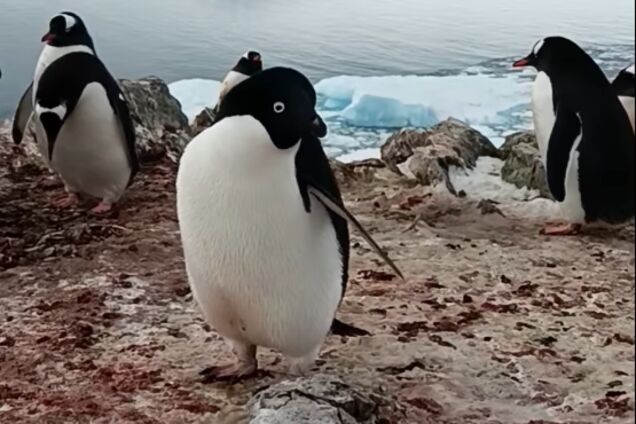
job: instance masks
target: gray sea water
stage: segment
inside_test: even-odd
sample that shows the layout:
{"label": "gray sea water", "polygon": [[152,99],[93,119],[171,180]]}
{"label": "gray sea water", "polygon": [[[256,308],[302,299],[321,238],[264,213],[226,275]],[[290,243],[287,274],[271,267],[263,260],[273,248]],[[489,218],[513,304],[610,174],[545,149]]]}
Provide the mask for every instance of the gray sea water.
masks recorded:
{"label": "gray sea water", "polygon": [[[361,77],[415,76],[508,75],[510,59],[525,55],[539,37],[556,34],[568,36],[592,52],[609,75],[634,60],[635,6],[632,0],[478,0],[146,0],[0,0],[0,68],[4,74],[0,82],[0,117],[10,116],[23,89],[29,81],[41,47],[40,38],[47,28],[49,18],[57,12],[70,9],[83,17],[95,40],[98,53],[116,76],[131,78],[154,74],[170,82],[193,78],[220,79],[241,53],[249,48],[263,52],[266,66],[282,64],[296,67],[304,72],[315,82],[345,75]],[[428,78],[422,97],[432,89],[437,97],[419,101],[396,96],[402,102],[444,104],[443,113],[453,113],[454,103],[448,98],[456,98],[459,118],[466,107],[461,101],[464,95],[480,97],[486,105],[490,91],[478,92],[483,80],[466,78],[440,80],[440,85]],[[364,127],[354,123],[340,135],[364,134]],[[397,92],[408,91],[411,80],[415,92],[420,84],[414,79],[400,82]],[[334,118],[342,128],[348,121]],[[381,92],[389,92],[393,79]],[[353,80],[357,86],[371,84]]]}

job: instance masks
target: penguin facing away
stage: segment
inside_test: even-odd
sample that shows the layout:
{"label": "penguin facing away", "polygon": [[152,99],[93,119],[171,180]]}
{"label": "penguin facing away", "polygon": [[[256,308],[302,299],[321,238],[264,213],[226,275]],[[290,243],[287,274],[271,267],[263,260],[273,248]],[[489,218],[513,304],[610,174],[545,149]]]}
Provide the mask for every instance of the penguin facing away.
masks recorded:
{"label": "penguin facing away", "polygon": [[65,185],[67,196],[54,204],[59,207],[67,207],[78,203],[77,193],[86,194],[102,200],[91,212],[98,213],[107,213],[128,187],[139,168],[135,148],[135,133],[124,94],[101,60],[96,55],[92,39],[80,17],[72,12],[64,12],[51,19],[49,32],[41,39],[45,44],[37,64],[33,81],[21,98],[13,122],[12,134],[15,143],[20,144],[30,123],[34,124],[38,148],[46,164],[59,174]]}
{"label": "penguin facing away", "polygon": [[303,372],[314,363],[346,289],[349,255],[348,223],[354,225],[401,277],[399,271],[344,206],[334,177],[318,137],[326,135],[327,127],[315,111],[316,95],[310,82],[299,72],[286,68],[272,68],[256,74],[231,90],[221,104],[217,123],[200,134],[189,143],[181,159],[177,180],[177,208],[187,272],[194,295],[208,323],[214,327],[233,348],[239,360],[236,364],[212,368],[206,372],[206,377],[213,379],[234,379],[252,375],[257,370],[256,353],[257,346],[274,348],[293,360],[292,373]]}
{"label": "penguin facing away", "polygon": [[633,130],[635,129],[635,92],[636,88],[635,65],[632,64],[619,72],[619,73],[612,83],[612,85],[624,108],[627,113]]}
{"label": "penguin facing away", "polygon": [[539,72],[533,88],[533,111],[535,123],[535,130],[547,173],[548,184],[553,196],[557,200],[568,223],[564,225],[547,225],[542,232],[548,235],[569,235],[578,233],[585,222],[603,221],[614,224],[627,221],[634,216],[635,204],[635,164],[633,132],[626,114],[614,90],[600,68],[589,55],[573,42],[562,37],[549,37],[537,42],[528,56],[514,63],[514,67],[534,66]]}
{"label": "penguin facing away", "polygon": [[262,55],[255,51],[248,51],[242,55],[238,61],[225,77],[222,83],[218,101],[214,112],[218,112],[219,105],[230,90],[240,83],[263,69]]}

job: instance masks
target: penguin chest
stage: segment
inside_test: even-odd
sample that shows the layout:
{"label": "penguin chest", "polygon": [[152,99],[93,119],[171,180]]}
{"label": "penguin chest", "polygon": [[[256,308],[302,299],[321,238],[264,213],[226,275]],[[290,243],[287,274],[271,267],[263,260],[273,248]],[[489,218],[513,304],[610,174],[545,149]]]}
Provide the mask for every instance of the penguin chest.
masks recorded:
{"label": "penguin chest", "polygon": [[556,121],[553,99],[553,91],[551,81],[545,72],[539,72],[533,85],[532,94],[532,103],[535,132],[541,155],[545,164],[547,154],[547,150],[552,130]]}
{"label": "penguin chest", "polygon": [[[90,83],[85,88],[76,106],[64,123],[54,143],[51,165],[60,175],[68,187],[75,191],[111,201],[117,201],[126,188],[130,177],[131,171],[126,150],[126,143],[119,122],[108,100],[106,92],[102,85],[97,83]],[[42,155],[48,155],[48,143],[39,142]]]}
{"label": "penguin chest", "polygon": [[226,77],[223,81],[219,97],[221,101],[227,94],[231,89],[248,78],[247,76],[241,73],[232,70],[228,73]]}
{"label": "penguin chest", "polygon": [[[335,232],[327,212],[317,201],[313,201],[311,214],[305,211],[293,171],[286,173],[275,167],[270,174],[247,182],[203,171],[187,160],[182,162],[178,183],[178,211],[187,269],[193,292],[208,321],[225,337],[275,349],[293,357],[303,356],[319,346],[329,329],[341,297],[342,260]],[[203,164],[209,171],[215,164]]]}
{"label": "penguin chest", "polygon": [[635,128],[635,116],[636,110],[635,103],[635,98],[628,96],[619,96],[619,99],[628,116],[633,131]]}

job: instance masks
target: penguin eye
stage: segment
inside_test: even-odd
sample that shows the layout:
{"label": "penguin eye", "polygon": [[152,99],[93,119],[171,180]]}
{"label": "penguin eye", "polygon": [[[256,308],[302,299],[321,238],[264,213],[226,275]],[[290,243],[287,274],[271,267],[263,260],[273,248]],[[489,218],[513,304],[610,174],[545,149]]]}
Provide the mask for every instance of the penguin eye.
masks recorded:
{"label": "penguin eye", "polygon": [[279,102],[274,103],[273,108],[273,109],[276,114],[280,114],[284,112],[286,107],[284,103],[279,101]]}

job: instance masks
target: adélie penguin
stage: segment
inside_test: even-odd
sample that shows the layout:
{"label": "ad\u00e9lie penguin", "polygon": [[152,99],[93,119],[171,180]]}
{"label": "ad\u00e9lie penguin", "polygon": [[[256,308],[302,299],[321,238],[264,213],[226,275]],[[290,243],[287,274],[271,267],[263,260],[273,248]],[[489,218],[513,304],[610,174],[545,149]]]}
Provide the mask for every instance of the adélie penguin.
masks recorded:
{"label": "ad\u00e9lie penguin", "polygon": [[274,348],[293,360],[291,371],[299,374],[311,367],[329,330],[345,290],[348,276],[349,248],[348,224],[355,226],[398,275],[403,276],[393,263],[345,208],[333,173],[318,138],[326,135],[327,127],[315,111],[316,94],[309,80],[296,70],[278,67],[260,72],[236,86],[221,103],[217,123],[200,134],[189,143],[181,159],[177,179],[177,210],[188,278],[194,295],[208,323],[226,339],[238,357],[238,363],[209,369],[206,377],[213,380],[233,379],[252,375],[257,369],[256,346]]}
{"label": "ad\u00e9lie penguin", "polygon": [[14,119],[12,135],[15,143],[19,145],[30,123],[34,125],[38,148],[47,165],[60,175],[68,195],[54,204],[59,207],[67,207],[78,203],[77,194],[85,194],[102,200],[91,212],[98,213],[107,213],[128,187],[139,168],[135,148],[135,133],[125,96],[116,81],[96,54],[93,42],[82,19],[72,12],[64,12],[51,18],[48,33],[41,39],[45,43],[36,67],[33,81],[20,100]]}
{"label": "ad\u00e9lie penguin", "polygon": [[614,224],[628,221],[634,216],[635,204],[635,156],[633,134],[628,118],[614,90],[602,71],[590,56],[572,41],[562,37],[548,37],[537,42],[528,56],[514,63],[515,67],[533,66],[539,71],[533,87],[532,103],[536,135],[547,173],[547,181],[553,197],[558,201],[564,216],[568,222],[564,225],[547,225],[542,232],[549,235],[568,235],[578,233],[586,222],[602,221]]}
{"label": "ad\u00e9lie penguin", "polygon": [[240,57],[238,61],[225,77],[222,83],[217,104],[215,108],[215,112],[218,112],[219,105],[230,90],[240,83],[258,72],[262,71],[263,67],[262,55],[255,51],[248,51]]}
{"label": "ad\u00e9lie penguin", "polygon": [[636,88],[635,65],[632,64],[619,72],[619,73],[612,83],[612,85],[624,108],[627,113],[633,130],[635,129],[635,94]]}

